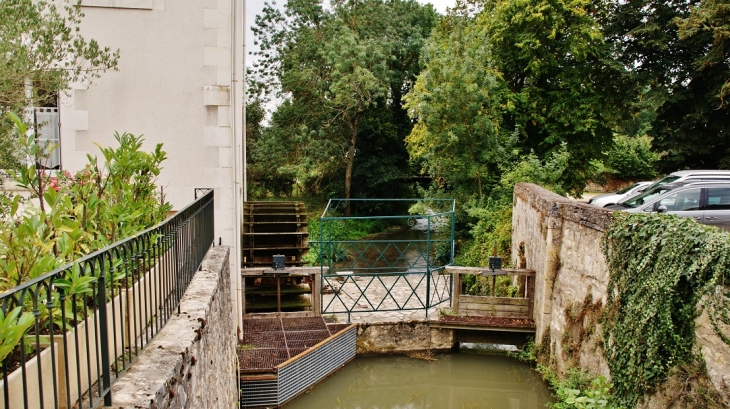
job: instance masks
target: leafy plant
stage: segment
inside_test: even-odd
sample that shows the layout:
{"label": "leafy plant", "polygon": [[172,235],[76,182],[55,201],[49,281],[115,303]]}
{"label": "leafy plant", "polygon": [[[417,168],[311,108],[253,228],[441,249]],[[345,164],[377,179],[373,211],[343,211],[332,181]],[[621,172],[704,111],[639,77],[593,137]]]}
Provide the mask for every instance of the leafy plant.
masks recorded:
{"label": "leafy plant", "polygon": [[613,385],[602,376],[598,376],[590,381],[590,385],[582,390],[565,383],[559,385],[556,390],[556,396],[559,401],[552,405],[552,409],[617,409],[622,407],[612,403],[613,397],[611,393],[611,389]]}
{"label": "leafy plant", "polygon": [[662,156],[652,150],[652,139],[646,135],[642,136],[632,137],[621,135],[614,135],[611,149],[604,153],[604,157],[602,165],[606,167],[601,170],[615,179],[626,180],[651,180],[657,176],[656,164]]}
{"label": "leafy plant", "polygon": [[[616,212],[614,224],[607,231],[602,244],[610,274],[606,312],[603,322],[605,354],[620,403],[632,408],[641,396],[664,381],[673,368],[694,359],[693,349],[695,342],[695,320],[702,310],[706,308],[713,323],[728,323],[728,290],[725,284],[730,278],[730,235],[715,228],[698,224],[692,219],[652,214],[628,214]],[[715,325],[718,335],[729,345],[730,341]]]}
{"label": "leafy plant", "polygon": [[[159,144],[151,154],[141,150],[143,139],[127,133],[115,135],[119,146],[115,148],[99,148],[105,161],[100,165],[96,158],[88,155],[89,162],[85,169],[75,175],[61,171],[50,173],[39,166],[49,152],[39,145],[34,135],[17,115],[10,113],[22,152],[29,160],[22,168],[8,172],[16,183],[30,192],[31,200],[25,200],[20,195],[0,197],[6,211],[0,219],[0,292],[13,292],[14,287],[41,276],[121,239],[135,234],[164,220],[171,207],[157,189],[155,183],[166,155]],[[121,285],[129,284],[128,275],[138,276],[149,267],[149,256],[138,253],[132,261],[124,262],[118,254],[96,262],[105,264],[95,266],[75,264],[69,269],[53,278],[52,285],[38,287],[33,297],[22,297],[25,304],[17,307],[20,311],[36,308],[40,331],[46,331],[52,326],[57,329],[67,329],[85,317],[94,302],[94,290],[100,271],[108,271],[106,297],[112,297]],[[6,318],[3,329],[15,339],[27,331],[27,314],[19,317],[15,314],[14,319]],[[34,301],[43,300],[36,306],[28,305]],[[61,291],[66,298],[61,302]],[[17,344],[9,345],[10,350]]]}
{"label": "leafy plant", "polygon": [[21,314],[22,307],[16,307],[6,315],[0,308],[0,361],[4,360],[14,349],[19,343],[25,333],[34,322],[33,314],[29,312],[24,312]]}

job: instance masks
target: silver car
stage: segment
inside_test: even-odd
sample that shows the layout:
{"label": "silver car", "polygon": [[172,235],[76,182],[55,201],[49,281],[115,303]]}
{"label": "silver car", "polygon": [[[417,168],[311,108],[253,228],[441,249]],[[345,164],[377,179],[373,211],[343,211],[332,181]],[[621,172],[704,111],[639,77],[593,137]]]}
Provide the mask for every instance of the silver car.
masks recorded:
{"label": "silver car", "polygon": [[[673,172],[645,188],[645,190],[649,190],[655,187],[670,183],[677,183],[681,182],[686,183],[708,181],[725,181],[730,182],[730,170],[683,170]],[[636,195],[640,192],[636,192],[626,196],[617,202],[618,205]]]}
{"label": "silver car", "polygon": [[646,213],[653,212],[673,214],[682,217],[690,217],[703,224],[716,226],[730,232],[730,182],[696,182],[692,183],[680,182],[666,184],[649,188],[642,193],[617,205],[607,207],[611,209],[637,213],[642,212]]}
{"label": "silver car", "polygon": [[604,207],[617,204],[624,199],[636,195],[644,190],[649,185],[653,183],[649,181],[641,181],[633,184],[615,193],[608,193],[595,196],[588,201],[588,204],[600,207]]}

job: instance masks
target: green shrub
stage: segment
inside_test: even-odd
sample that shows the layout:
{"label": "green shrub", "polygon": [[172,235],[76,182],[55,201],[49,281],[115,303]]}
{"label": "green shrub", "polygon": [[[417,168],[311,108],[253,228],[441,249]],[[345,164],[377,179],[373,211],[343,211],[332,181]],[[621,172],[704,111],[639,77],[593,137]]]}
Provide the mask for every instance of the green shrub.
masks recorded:
{"label": "green shrub", "polygon": [[652,150],[652,139],[647,136],[630,137],[621,135],[614,135],[612,148],[604,154],[605,158],[603,162],[606,168],[606,172],[615,179],[626,180],[649,180],[653,179],[658,175],[655,166],[661,155]]}
{"label": "green shrub", "polygon": [[[127,133],[114,135],[120,146],[116,148],[99,148],[106,162],[100,165],[96,158],[88,155],[89,162],[83,170],[74,175],[61,171],[50,173],[38,165],[46,161],[48,154],[44,146],[38,144],[34,134],[28,132],[27,126],[14,114],[8,114],[14,124],[24,156],[30,159],[27,164],[9,173],[17,185],[28,190],[37,205],[33,205],[20,196],[0,196],[5,213],[0,218],[0,292],[10,291],[14,287],[41,276],[97,250],[155,225],[165,219],[171,208],[158,191],[155,182],[166,156],[159,143],[151,153],[141,151],[143,139]],[[40,287],[37,299],[49,301],[38,306],[39,326],[55,325],[59,328],[77,321],[87,302],[100,269],[83,270],[76,264],[65,275],[57,277],[52,288],[63,290],[66,297],[76,301],[66,303],[65,322],[61,322],[62,313],[58,293],[49,294],[50,288]],[[2,318],[2,347],[13,349],[27,329],[27,312],[20,315],[13,312]],[[113,271],[112,286],[117,289],[126,273],[136,268],[131,264],[125,268],[118,268],[122,260],[105,259],[106,271]],[[33,298],[27,296],[22,300],[27,304],[17,307],[27,311]]]}

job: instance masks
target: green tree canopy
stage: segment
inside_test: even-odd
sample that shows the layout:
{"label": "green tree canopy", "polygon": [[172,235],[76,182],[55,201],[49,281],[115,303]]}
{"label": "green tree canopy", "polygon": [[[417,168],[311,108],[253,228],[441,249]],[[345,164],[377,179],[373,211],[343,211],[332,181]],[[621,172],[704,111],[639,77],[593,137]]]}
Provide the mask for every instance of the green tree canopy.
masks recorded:
{"label": "green tree canopy", "polygon": [[14,0],[2,0],[0,4],[0,149],[0,168],[13,165],[14,139],[10,134],[12,126],[5,113],[9,111],[20,111],[30,106],[46,106],[50,103],[55,103],[58,93],[67,90],[72,82],[88,84],[107,70],[116,69],[119,53],[101,46],[93,39],[88,40],[80,35],[78,26],[83,16],[80,1]]}
{"label": "green tree canopy", "polygon": [[730,168],[730,141],[727,126],[730,121],[730,108],[724,101],[728,91],[727,83],[730,76],[730,63],[726,41],[730,23],[727,17],[727,2],[714,0],[642,0],[628,2],[608,1],[601,20],[607,41],[611,46],[617,59],[631,74],[625,90],[627,103],[635,105],[627,114],[636,115],[647,109],[655,111],[649,132],[657,149],[666,153],[660,160],[665,171],[690,168]]}
{"label": "green tree canopy", "polygon": [[419,121],[409,139],[412,154],[423,161],[431,174],[445,177],[451,188],[471,190],[480,198],[499,180],[501,163],[531,152],[543,157],[564,146],[569,156],[569,172],[564,173],[561,184],[569,190],[578,191],[583,188],[590,166],[588,161],[599,156],[611,140],[611,119],[617,115],[613,79],[620,77],[622,73],[611,64],[610,54],[594,16],[592,3],[584,0],[501,0],[482,3],[482,8],[460,7],[440,24],[425,53],[425,69],[420,76],[414,90],[407,98],[411,114]]}
{"label": "green tree canopy", "polygon": [[[266,89],[278,88],[278,96],[285,100],[273,116],[270,129],[264,133],[261,144],[277,150],[284,146],[297,152],[284,154],[291,158],[276,168],[284,172],[289,172],[304,189],[319,188],[321,182],[344,171],[344,197],[352,197],[353,176],[356,158],[359,153],[358,140],[364,121],[370,110],[394,110],[391,119],[403,121],[410,131],[406,115],[402,113],[401,100],[419,70],[418,58],[423,40],[428,36],[437,16],[431,6],[421,6],[413,0],[366,0],[332,1],[330,9],[325,9],[319,0],[289,0],[282,11],[272,6],[267,6],[262,15],[257,17],[257,26],[254,30],[261,48],[261,60],[253,72]],[[272,157],[273,151],[262,147],[260,156]]]}

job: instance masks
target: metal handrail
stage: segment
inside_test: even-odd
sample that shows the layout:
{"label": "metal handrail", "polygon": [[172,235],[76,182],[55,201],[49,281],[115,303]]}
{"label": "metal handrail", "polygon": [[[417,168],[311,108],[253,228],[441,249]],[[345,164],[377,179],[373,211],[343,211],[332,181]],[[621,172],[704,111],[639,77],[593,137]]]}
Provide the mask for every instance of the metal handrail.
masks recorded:
{"label": "metal handrail", "polygon": [[[331,299],[327,302],[323,293],[321,303],[323,314],[347,313],[349,322],[351,313],[417,310],[425,310],[428,317],[428,308],[450,301],[452,277],[443,275],[444,266],[453,265],[455,228],[455,201],[451,199],[331,199],[320,217],[319,258],[321,269],[321,288],[331,292]],[[426,239],[388,239],[336,240],[331,238],[332,224],[342,221],[375,219],[392,221],[403,220],[405,225],[409,221],[426,220]],[[420,214],[366,216],[358,215],[338,216],[338,209],[347,207],[350,202],[380,202],[427,203],[421,207],[429,208],[429,212]],[[394,285],[399,285],[406,290],[406,300],[398,301],[391,295]],[[438,224],[447,238],[433,238],[431,231]],[[385,292],[385,297],[376,295],[376,291],[381,293]],[[375,254],[365,257],[366,251]]]}
{"label": "metal handrail", "polygon": [[[0,308],[5,315],[18,306],[33,314],[34,323],[21,341],[3,361],[0,370],[0,409],[65,407],[90,408],[102,402],[107,406],[112,404],[111,386],[129,367],[179,307],[179,302],[208,250],[214,242],[214,198],[212,190],[159,224],[11,289],[0,295]],[[16,372],[11,366],[15,361],[20,368]],[[19,386],[12,386],[15,378],[19,379]]]}

